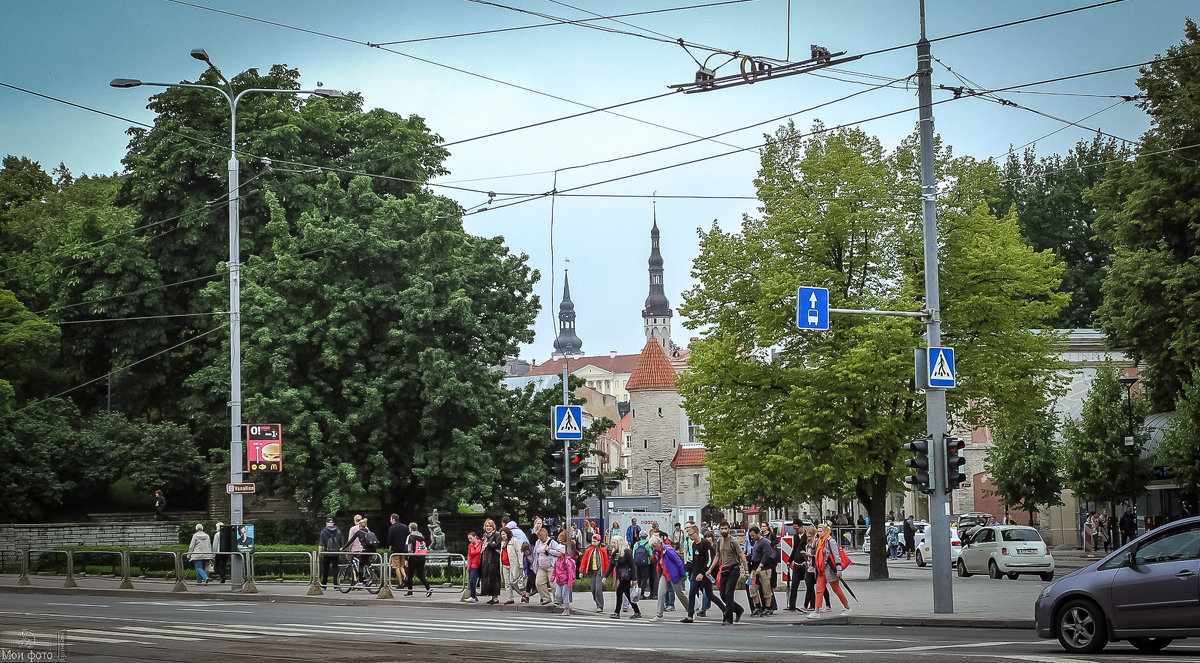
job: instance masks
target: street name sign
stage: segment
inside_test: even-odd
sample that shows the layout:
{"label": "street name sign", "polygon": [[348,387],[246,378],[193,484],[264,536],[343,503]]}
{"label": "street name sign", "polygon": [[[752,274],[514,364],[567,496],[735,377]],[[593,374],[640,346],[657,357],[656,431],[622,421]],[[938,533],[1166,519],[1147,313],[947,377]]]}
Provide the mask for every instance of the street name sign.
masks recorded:
{"label": "street name sign", "polygon": [[928,349],[928,383],[930,387],[939,388],[954,388],[956,384],[956,378],[954,352],[952,348],[933,347]]}
{"label": "street name sign", "polygon": [[251,494],[255,493],[255,483],[230,483],[225,486],[228,494]]}
{"label": "street name sign", "polygon": [[800,286],[797,292],[797,328],[811,330],[829,330],[829,293],[827,288],[808,287]]}
{"label": "street name sign", "polygon": [[553,409],[553,440],[582,440],[582,405],[556,405]]}

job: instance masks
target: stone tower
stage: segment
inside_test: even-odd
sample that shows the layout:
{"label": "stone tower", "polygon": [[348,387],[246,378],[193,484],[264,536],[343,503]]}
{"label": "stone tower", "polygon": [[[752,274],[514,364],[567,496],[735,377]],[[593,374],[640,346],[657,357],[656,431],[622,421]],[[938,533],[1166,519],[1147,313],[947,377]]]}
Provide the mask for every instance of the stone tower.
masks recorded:
{"label": "stone tower", "polygon": [[630,396],[631,415],[630,470],[629,480],[632,494],[658,495],[661,491],[663,510],[675,507],[676,470],[670,465],[680,444],[681,416],[680,398],[675,388],[676,373],[662,347],[656,339],[648,338],[626,387]]}
{"label": "stone tower", "polygon": [[560,328],[558,336],[553,343],[555,351],[551,356],[556,358],[571,357],[581,356],[582,340],[576,335],[575,322],[576,316],[573,303],[570,297],[568,275],[564,269],[564,286],[563,295],[558,314]]}
{"label": "stone tower", "polygon": [[651,253],[648,261],[649,283],[649,291],[642,314],[646,338],[655,340],[665,352],[671,352],[671,319],[673,314],[664,291],[663,272],[663,261],[659,248],[660,233],[656,223],[656,210],[651,231]]}

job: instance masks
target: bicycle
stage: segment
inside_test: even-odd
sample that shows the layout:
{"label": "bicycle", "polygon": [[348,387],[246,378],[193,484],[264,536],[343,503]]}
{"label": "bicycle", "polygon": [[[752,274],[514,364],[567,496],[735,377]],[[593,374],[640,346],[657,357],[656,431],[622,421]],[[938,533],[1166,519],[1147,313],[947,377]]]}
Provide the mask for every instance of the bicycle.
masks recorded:
{"label": "bicycle", "polygon": [[[364,589],[372,594],[378,594],[382,585],[381,573],[377,565],[371,564],[360,566],[360,558],[356,555],[351,555],[349,561],[341,569],[339,573],[339,583],[337,589],[343,593],[347,594],[354,589]],[[357,583],[362,583],[361,587],[356,584],[355,576],[357,571],[358,578]]]}

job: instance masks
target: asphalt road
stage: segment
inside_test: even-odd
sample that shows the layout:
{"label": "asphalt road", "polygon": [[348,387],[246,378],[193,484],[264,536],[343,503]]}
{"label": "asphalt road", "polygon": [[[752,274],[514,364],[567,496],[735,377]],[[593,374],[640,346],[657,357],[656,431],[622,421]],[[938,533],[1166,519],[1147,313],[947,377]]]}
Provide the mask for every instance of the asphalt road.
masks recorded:
{"label": "asphalt road", "polygon": [[497,612],[471,607],[328,606],[286,603],[236,603],[217,600],[166,600],[30,594],[0,594],[0,660],[55,660],[61,650],[67,661],[192,661],[206,663],[229,656],[229,660],[414,661],[643,661],[651,651],[655,660],[793,660],[801,657],[876,662],[885,654],[888,663],[915,661],[1169,661],[1200,660],[1200,643],[1177,642],[1160,654],[1146,657],[1124,643],[1111,646],[1102,656],[1067,657],[1055,641],[1040,640],[1026,630],[819,625],[777,615],[724,628],[713,617],[693,625],[678,624],[679,612],[667,613],[672,619],[662,623],[608,618],[606,614],[584,613],[569,617],[533,612]]}

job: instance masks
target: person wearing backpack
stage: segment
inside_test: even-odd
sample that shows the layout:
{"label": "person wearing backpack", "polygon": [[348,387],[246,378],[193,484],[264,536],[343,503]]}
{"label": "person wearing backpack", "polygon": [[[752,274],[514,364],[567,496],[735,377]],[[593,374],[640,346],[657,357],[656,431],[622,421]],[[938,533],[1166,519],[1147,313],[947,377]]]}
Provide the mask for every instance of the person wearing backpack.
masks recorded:
{"label": "person wearing backpack", "polygon": [[357,544],[358,552],[362,553],[355,556],[355,567],[357,582],[357,586],[361,586],[365,575],[365,570],[372,562],[373,553],[377,551],[380,543],[376,534],[369,529],[367,517],[362,517],[357,526],[357,531],[353,537],[353,542]]}
{"label": "person wearing backpack", "polygon": [[426,556],[428,549],[424,537],[418,530],[417,522],[409,522],[409,535],[406,542],[406,549],[411,555],[409,559],[409,572],[407,576],[406,592],[404,596],[413,596],[414,579],[419,576],[427,592],[427,598],[432,596],[432,590],[428,580],[425,575]]}
{"label": "person wearing backpack", "polygon": [[749,559],[749,593],[752,606],[751,617],[767,616],[772,613],[771,607],[772,595],[770,580],[770,571],[773,566],[773,559],[774,551],[768,538],[763,535],[758,526],[752,526],[747,533],[752,544]]}
{"label": "person wearing backpack", "polygon": [[573,584],[577,574],[577,566],[573,557],[567,552],[568,530],[563,530],[559,535],[558,540],[563,549],[563,553],[556,558],[553,569],[552,576],[556,586],[556,599],[563,609],[561,616],[570,616],[570,602],[573,588]]}
{"label": "person wearing backpack", "polygon": [[320,584],[323,589],[327,587],[329,575],[332,570],[334,586],[338,587],[339,560],[340,552],[344,546],[343,532],[335,525],[333,517],[326,517],[326,524],[319,534],[318,541],[318,555],[320,559],[321,575]]}
{"label": "person wearing backpack", "polygon": [[633,545],[631,551],[636,570],[641,599],[651,597],[649,586],[652,581],[652,570],[653,566],[652,555],[648,540],[648,532],[641,532],[638,539]]}
{"label": "person wearing backpack", "polygon": [[826,586],[830,586],[832,590],[840,599],[844,608],[840,615],[849,616],[852,612],[840,582],[844,566],[843,561],[844,555],[836,540],[832,538],[830,527],[825,523],[821,523],[818,527],[819,537],[815,547],[815,565],[817,572],[814,610],[807,615],[807,619],[818,619],[821,606],[822,597]]}

